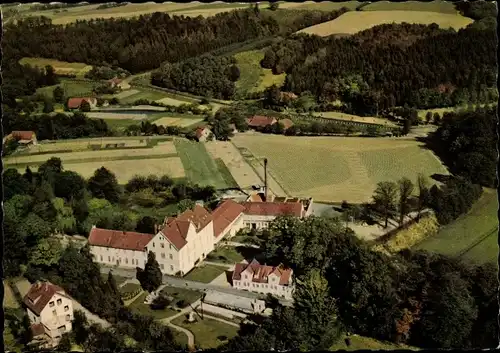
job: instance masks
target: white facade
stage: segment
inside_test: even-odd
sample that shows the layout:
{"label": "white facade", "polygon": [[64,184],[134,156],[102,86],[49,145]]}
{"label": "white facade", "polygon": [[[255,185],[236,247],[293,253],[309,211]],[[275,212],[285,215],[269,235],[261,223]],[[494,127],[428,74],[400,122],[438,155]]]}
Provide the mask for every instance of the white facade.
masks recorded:
{"label": "white facade", "polygon": [[265,282],[257,283],[253,281],[253,275],[250,269],[248,268],[241,273],[241,280],[233,280],[233,287],[237,289],[244,290],[264,294],[271,294],[277,297],[282,297],[291,300],[292,298],[294,288],[292,280],[292,274],[290,274],[289,283],[288,285],[280,285],[280,277],[273,273],[269,274],[268,278],[265,278]]}
{"label": "white facade", "polygon": [[258,230],[267,228],[270,222],[271,222],[278,216],[260,215],[250,215],[246,214],[243,218],[243,224],[242,228],[246,228],[250,230],[253,229]]}
{"label": "white facade", "polygon": [[225,228],[219,236],[215,238],[215,244],[219,243],[223,238],[230,238],[236,235],[237,232],[242,229],[246,227],[244,220],[245,220],[245,215],[242,213],[231,223]]}
{"label": "white facade", "polygon": [[137,267],[144,267],[146,263],[147,259],[147,253],[143,251],[131,250],[99,246],[94,245],[90,245],[90,252],[94,257],[94,261],[100,264],[111,266],[117,266],[123,268],[127,268],[134,269]]}

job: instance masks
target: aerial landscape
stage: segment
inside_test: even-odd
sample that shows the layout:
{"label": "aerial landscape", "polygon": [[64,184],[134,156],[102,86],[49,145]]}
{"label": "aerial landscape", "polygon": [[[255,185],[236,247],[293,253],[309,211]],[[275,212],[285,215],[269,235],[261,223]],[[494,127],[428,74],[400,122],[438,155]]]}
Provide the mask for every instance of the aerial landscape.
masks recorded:
{"label": "aerial landscape", "polygon": [[2,71],[4,287],[4,351],[177,351],[360,350],[485,349],[499,347],[498,307],[497,80],[497,4],[491,1],[432,1],[176,2],[153,3],[2,3]]}

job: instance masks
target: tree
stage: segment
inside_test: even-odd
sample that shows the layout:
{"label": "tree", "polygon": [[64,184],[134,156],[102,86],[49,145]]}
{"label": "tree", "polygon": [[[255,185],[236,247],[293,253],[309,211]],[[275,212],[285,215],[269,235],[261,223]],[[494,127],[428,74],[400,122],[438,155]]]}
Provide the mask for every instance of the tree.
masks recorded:
{"label": "tree", "polygon": [[426,178],[423,174],[419,173],[418,178],[418,187],[419,191],[418,200],[417,219],[420,219],[421,213],[424,208],[429,205],[430,201],[430,197],[427,179]]}
{"label": "tree", "polygon": [[186,211],[187,210],[191,210],[194,208],[195,204],[195,203],[193,200],[189,199],[183,199],[185,200],[181,200],[178,204],[178,209],[181,213]]}
{"label": "tree", "polygon": [[87,100],[83,100],[80,106],[80,111],[83,112],[90,112],[91,108],[90,104]]}
{"label": "tree", "polygon": [[53,198],[52,202],[57,214],[55,228],[57,232],[64,233],[73,233],[76,229],[76,220],[73,214],[73,209],[69,206],[65,205],[64,199],[60,198]]}
{"label": "tree", "polygon": [[53,98],[55,102],[59,103],[63,103],[64,101],[64,90],[62,87],[58,86],[53,91]]}
{"label": "tree", "polygon": [[87,337],[88,320],[83,311],[77,310],[74,311],[74,316],[72,324],[72,332],[75,339],[75,343],[79,345],[82,345],[85,341]]}
{"label": "tree", "polygon": [[410,119],[409,118],[405,118],[407,119],[404,119],[402,133],[403,135],[407,135],[410,131],[411,132],[412,123]]}
{"label": "tree", "polygon": [[377,208],[383,213],[385,220],[385,228],[387,228],[389,218],[391,214],[395,209],[397,192],[397,185],[393,182],[379,182],[373,196],[374,203]]}
{"label": "tree", "polygon": [[229,140],[229,138],[233,136],[232,128],[230,126],[230,120],[225,117],[221,117],[218,115],[216,115],[214,120],[212,124],[212,131],[215,136],[217,140],[225,141]]}
{"label": "tree", "polygon": [[429,110],[426,114],[425,119],[426,117],[426,123],[429,124],[431,123],[433,116],[432,112],[430,111]]}
{"label": "tree", "polygon": [[274,11],[278,9],[279,5],[279,3],[275,1],[271,1],[273,2],[270,2],[269,9],[272,11]]}
{"label": "tree", "polygon": [[49,113],[54,111],[54,106],[52,102],[50,100],[46,99],[45,101],[44,99],[43,113]]}
{"label": "tree", "polygon": [[235,65],[231,65],[229,69],[229,77],[231,81],[236,82],[240,77],[240,69]]}
{"label": "tree", "polygon": [[31,265],[44,267],[48,268],[57,265],[63,252],[63,249],[59,240],[54,238],[45,238],[40,241],[30,253],[30,257],[29,262]]}
{"label": "tree", "polygon": [[439,113],[437,112],[436,111],[433,115],[433,121],[435,125],[439,125],[441,121],[441,117]]}
{"label": "tree", "polygon": [[145,266],[144,270],[139,267],[136,268],[137,272],[136,277],[140,283],[142,288],[150,293],[154,291],[161,285],[162,281],[162,274],[158,263],[155,258],[155,254],[151,250],[148,254],[148,260]]}
{"label": "tree", "polygon": [[75,172],[71,171],[64,171],[56,175],[55,179],[54,192],[56,197],[64,198],[65,200],[69,201],[81,199],[83,198],[86,190],[85,180],[81,175]]}
{"label": "tree", "polygon": [[137,222],[136,231],[142,233],[150,234],[154,234],[156,231],[155,227],[156,223],[155,219],[149,216],[144,216]]}
{"label": "tree", "polygon": [[88,184],[88,188],[92,195],[97,198],[103,198],[108,200],[113,203],[115,203],[119,201],[121,194],[121,190],[115,175],[104,167],[101,167],[95,171],[93,176],[89,179]]}
{"label": "tree", "polygon": [[404,177],[398,181],[399,187],[399,211],[400,215],[399,220],[399,224],[402,225],[404,221],[404,217],[409,213],[409,206],[410,198],[414,190],[414,186],[412,182],[408,178]]}
{"label": "tree", "polygon": [[72,347],[71,337],[71,333],[67,332],[66,332],[62,334],[61,338],[57,347],[58,351],[64,352],[64,351],[68,352],[71,351]]}

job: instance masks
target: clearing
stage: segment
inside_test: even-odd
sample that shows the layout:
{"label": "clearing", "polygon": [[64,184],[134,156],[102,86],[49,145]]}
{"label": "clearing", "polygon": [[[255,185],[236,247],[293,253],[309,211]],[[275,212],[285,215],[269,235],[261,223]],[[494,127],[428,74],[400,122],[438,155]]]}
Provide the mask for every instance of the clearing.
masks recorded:
{"label": "clearing", "polygon": [[272,70],[270,69],[265,69],[260,66],[260,62],[264,57],[264,50],[252,50],[239,53],[234,56],[237,62],[237,65],[240,70],[240,77],[236,84],[236,88],[239,93],[243,94],[247,93],[260,92],[273,85],[281,86],[284,82],[286,75],[285,73],[278,75],[273,75]]}
{"label": "clearing", "polygon": [[356,335],[349,336],[350,342],[350,346],[346,346],[345,340],[346,336],[344,336],[335,344],[330,348],[331,351],[344,350],[348,351],[363,350],[420,350],[417,348],[405,345],[399,345],[391,342],[387,342],[381,341],[368,337]]}
{"label": "clearing", "polygon": [[202,320],[199,316],[196,316],[196,322],[192,323],[187,322],[186,316],[183,315],[171,321],[173,324],[187,329],[193,333],[195,337],[195,345],[201,349],[205,349],[216,348],[228,340],[236,336],[238,332],[238,327],[229,325],[214,319],[206,318]]}
{"label": "clearing", "polygon": [[227,175],[227,168],[222,168],[223,162],[222,165],[214,160],[207,151],[203,143],[196,142],[183,139],[175,139],[175,146],[182,162],[187,177],[194,183],[205,186],[209,185],[213,186],[217,189],[222,189],[226,188],[237,187],[234,182],[227,182],[230,181]]}
{"label": "clearing", "polygon": [[472,206],[470,211],[450,224],[442,227],[437,235],[424,240],[414,248],[440,253],[447,255],[461,255],[465,259],[477,263],[492,261],[496,262],[498,254],[498,199],[496,189],[484,189],[482,197]]}
{"label": "clearing", "polygon": [[362,11],[413,11],[436,12],[448,14],[459,14],[452,2],[438,0],[438,1],[425,2],[421,1],[412,1],[398,2],[382,1],[374,2],[367,5],[362,8]]}
{"label": "clearing", "polygon": [[398,23],[430,24],[435,23],[440,27],[446,29],[450,27],[458,30],[465,27],[474,21],[470,18],[464,17],[458,14],[451,14],[426,11],[401,11],[395,10],[393,11],[354,11],[345,13],[336,19],[300,30],[298,33],[314,34],[320,36],[327,36],[337,34],[354,34],[381,24]]}
{"label": "clearing", "polygon": [[192,126],[201,122],[204,120],[203,117],[192,116],[186,115],[181,115],[177,117],[166,116],[168,117],[162,117],[157,120],[154,121],[155,124],[159,126],[161,125],[166,126],[177,126],[183,128]]}
{"label": "clearing", "polygon": [[31,66],[35,66],[41,68],[45,68],[45,66],[50,65],[54,68],[56,74],[74,74],[78,77],[83,77],[86,73],[92,69],[92,66],[84,63],[73,63],[61,61],[53,59],[39,58],[23,57],[19,62],[23,65],[29,64]]}
{"label": "clearing", "polygon": [[42,87],[37,89],[36,93],[42,94],[48,97],[53,98],[53,90],[57,87],[62,87],[64,91],[64,97],[86,97],[92,95],[92,91],[96,84],[95,82],[89,81],[74,81],[66,79],[61,79],[61,83],[57,85]]}
{"label": "clearing", "polygon": [[435,173],[448,174],[447,170],[433,154],[420,143],[411,139],[382,138],[332,137],[294,137],[253,133],[245,133],[234,136],[232,140],[249,162],[268,158],[268,173],[291,195],[297,197],[312,197],[319,202],[341,202],[345,200],[354,203],[362,203],[370,200],[377,183],[381,181],[395,181],[404,176],[416,181],[419,172],[429,176]]}
{"label": "clearing", "polygon": [[328,112],[319,112],[311,113],[315,116],[327,119],[333,119],[349,121],[365,123],[369,123],[382,125],[394,127],[398,126],[389,120],[375,117],[363,117],[340,112],[332,111]]}

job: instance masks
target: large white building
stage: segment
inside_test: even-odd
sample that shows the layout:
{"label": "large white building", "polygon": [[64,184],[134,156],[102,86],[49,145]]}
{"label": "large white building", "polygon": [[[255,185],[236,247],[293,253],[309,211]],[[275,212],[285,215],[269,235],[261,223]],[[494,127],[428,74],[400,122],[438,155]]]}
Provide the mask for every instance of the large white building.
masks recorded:
{"label": "large white building", "polygon": [[31,323],[31,330],[35,341],[38,341],[42,348],[51,348],[57,346],[63,333],[72,331],[73,309],[73,304],[72,300],[65,292],[62,288],[49,282],[38,282],[33,284],[28,292],[22,300],[27,308],[28,317]]}
{"label": "large white building", "polygon": [[297,202],[248,202],[238,203],[229,199],[224,201],[211,213],[202,206],[197,205],[191,210],[186,211],[176,217],[167,217],[156,235],[101,229],[93,227],[88,238],[91,252],[96,262],[107,265],[128,268],[144,267],[149,250],[154,253],[161,269],[162,273],[172,275],[184,275],[190,271],[210,253],[221,239],[234,236],[241,228],[254,229],[261,229],[267,227],[270,222],[280,215],[292,215],[296,217],[303,217],[307,215],[307,211],[304,207],[304,203],[297,199]]}
{"label": "large white building", "polygon": [[271,294],[278,297],[282,297],[286,299],[292,299],[293,289],[294,291],[293,278],[292,279],[293,273],[292,269],[286,268],[282,265],[273,267],[273,266],[262,265],[255,259],[249,263],[240,263],[236,264],[232,279],[234,288],[239,289],[246,290],[263,294]]}

